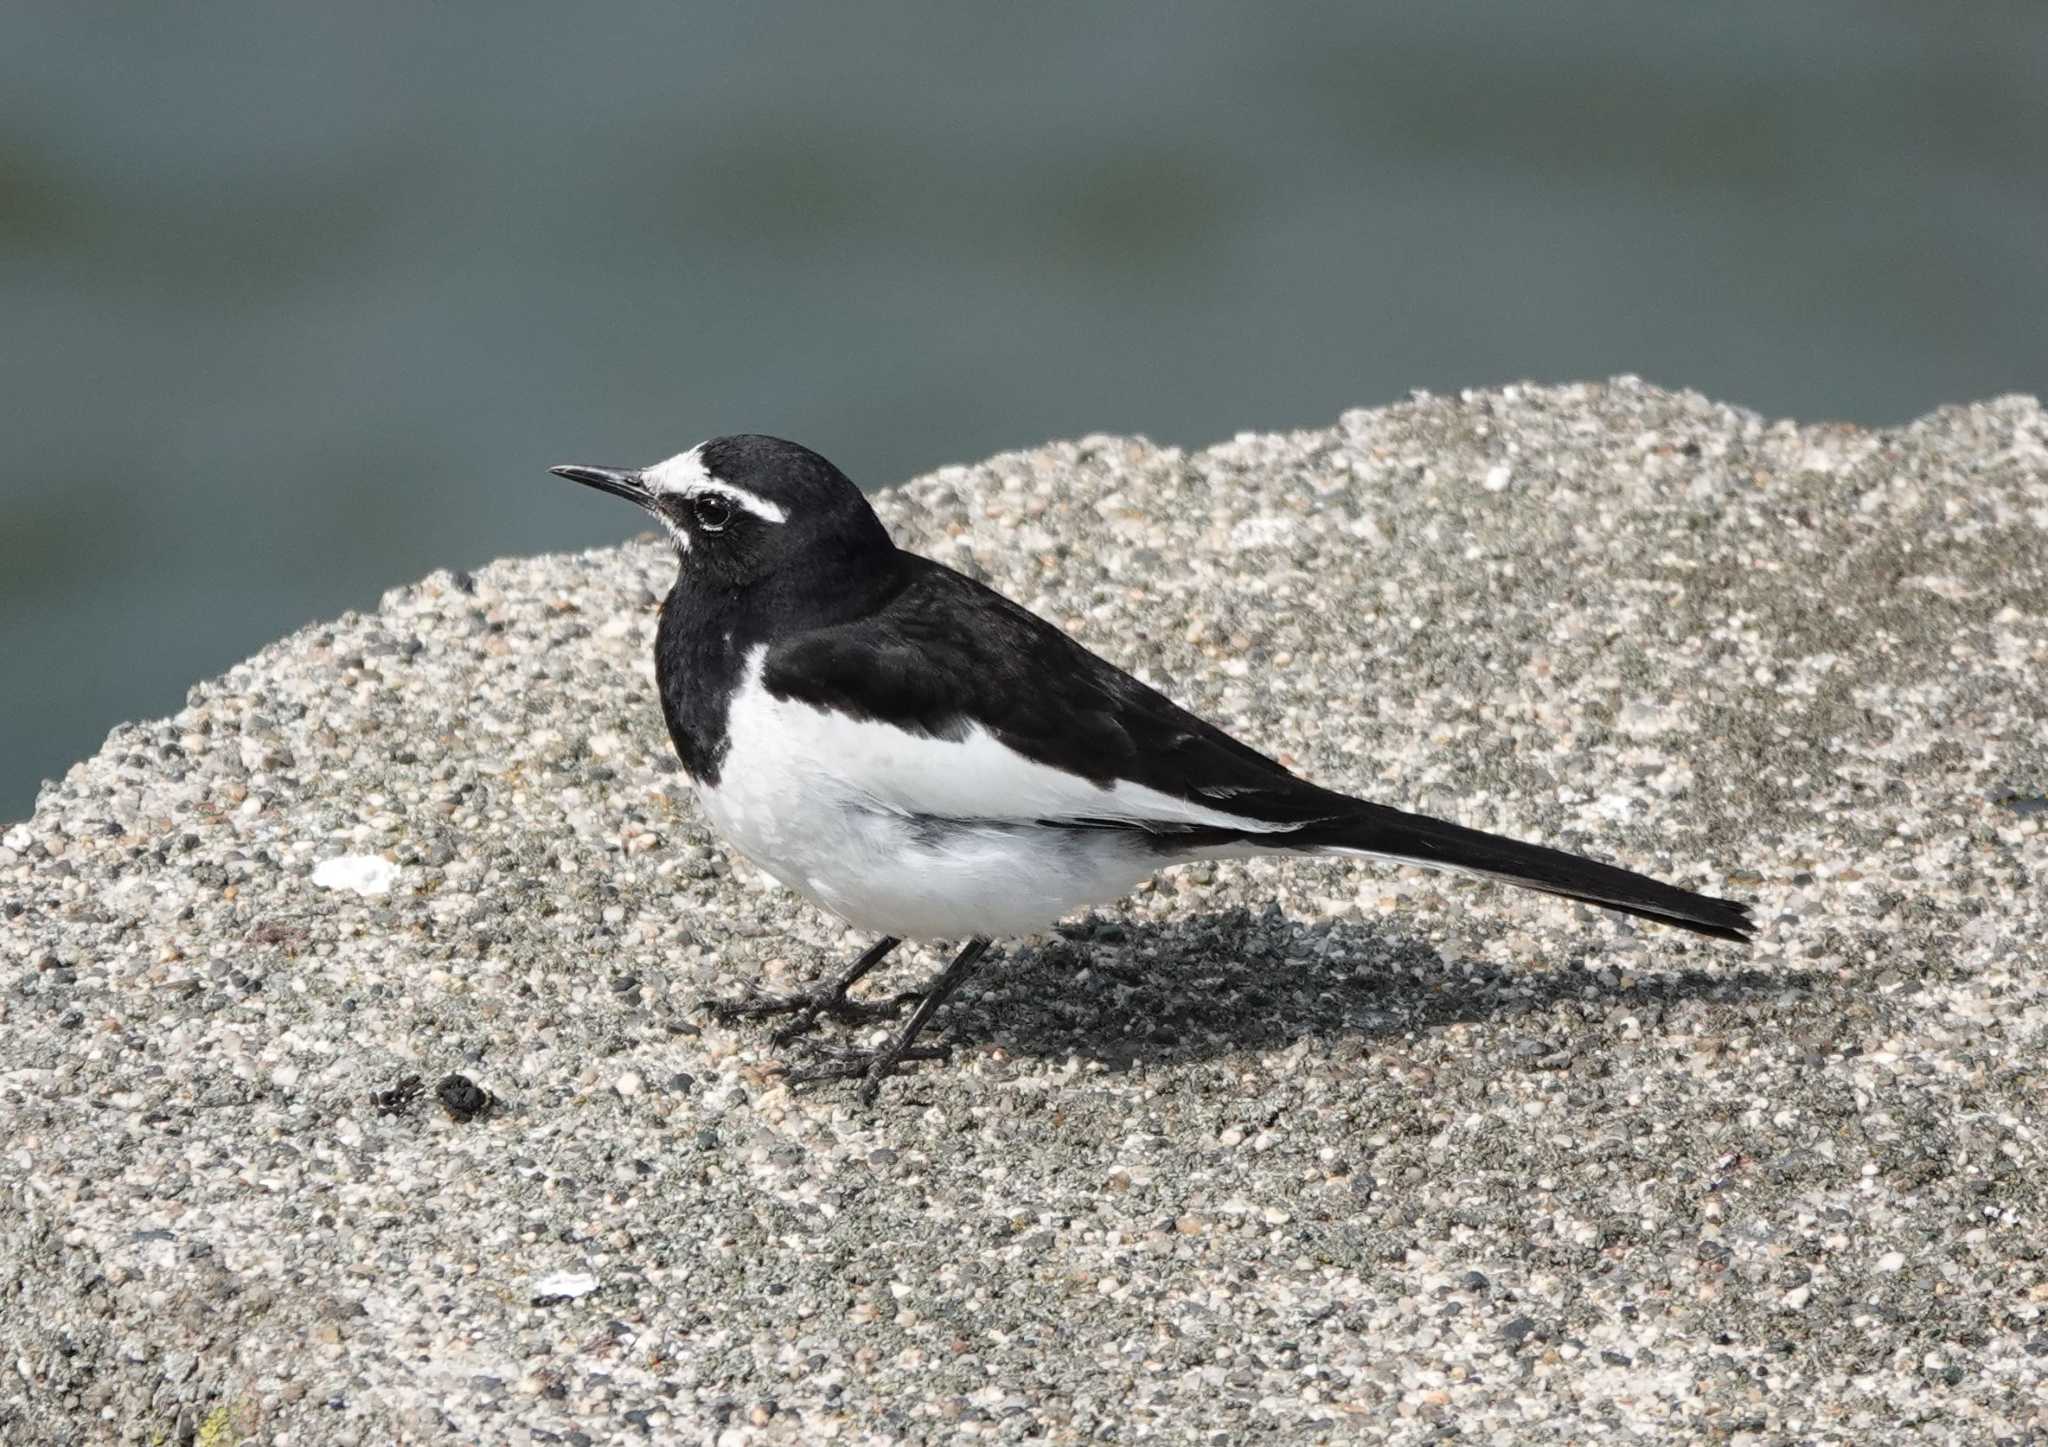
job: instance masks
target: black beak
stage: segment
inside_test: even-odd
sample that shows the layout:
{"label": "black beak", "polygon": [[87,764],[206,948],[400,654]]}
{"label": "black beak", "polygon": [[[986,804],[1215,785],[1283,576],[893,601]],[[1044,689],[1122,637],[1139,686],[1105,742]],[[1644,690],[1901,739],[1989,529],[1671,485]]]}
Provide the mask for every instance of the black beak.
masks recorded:
{"label": "black beak", "polygon": [[618,470],[576,465],[566,465],[550,468],[553,474],[591,487],[646,507],[652,502],[652,495],[644,483],[640,472],[632,470]]}

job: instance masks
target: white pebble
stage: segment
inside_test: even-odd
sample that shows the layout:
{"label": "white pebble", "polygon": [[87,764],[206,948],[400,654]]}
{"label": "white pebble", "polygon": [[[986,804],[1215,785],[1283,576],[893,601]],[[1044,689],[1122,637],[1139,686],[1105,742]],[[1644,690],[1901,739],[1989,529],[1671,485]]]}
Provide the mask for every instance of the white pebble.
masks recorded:
{"label": "white pebble", "polygon": [[567,1270],[552,1273],[533,1280],[531,1294],[536,1297],[556,1297],[579,1298],[596,1290],[599,1284],[598,1279],[593,1273]]}
{"label": "white pebble", "polygon": [[398,866],[379,855],[346,855],[327,859],[315,867],[311,879],[316,886],[327,889],[348,890],[364,896],[382,895],[389,892],[398,877]]}

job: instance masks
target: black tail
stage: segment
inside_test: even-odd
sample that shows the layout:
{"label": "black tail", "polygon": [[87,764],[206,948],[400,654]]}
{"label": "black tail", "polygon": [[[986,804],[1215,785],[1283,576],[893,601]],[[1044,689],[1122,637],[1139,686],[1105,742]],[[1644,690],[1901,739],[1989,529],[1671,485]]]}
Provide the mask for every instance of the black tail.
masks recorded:
{"label": "black tail", "polygon": [[[1359,814],[1305,826],[1284,836],[1289,848],[1351,852],[1484,876],[1728,940],[1746,943],[1753,928],[1748,905],[1691,892],[1631,871],[1547,847],[1525,843],[1382,806],[1361,803]],[[1279,841],[1269,834],[1256,842]]]}

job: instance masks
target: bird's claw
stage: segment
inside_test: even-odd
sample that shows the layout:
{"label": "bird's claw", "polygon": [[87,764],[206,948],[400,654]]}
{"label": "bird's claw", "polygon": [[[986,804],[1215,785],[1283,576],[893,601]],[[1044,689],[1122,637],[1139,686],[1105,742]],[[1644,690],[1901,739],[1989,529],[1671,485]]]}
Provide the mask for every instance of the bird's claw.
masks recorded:
{"label": "bird's claw", "polygon": [[797,1067],[782,1066],[777,1072],[792,1085],[807,1085],[842,1080],[859,1080],[863,1082],[859,1092],[863,1103],[872,1104],[877,1095],[881,1080],[892,1074],[904,1073],[901,1067],[912,1061],[947,1060],[952,1049],[946,1042],[894,1050],[886,1046],[876,1049],[812,1047],[816,1063]]}
{"label": "bird's claw", "polygon": [[796,1017],[771,1035],[773,1045],[786,1045],[813,1032],[825,1015],[848,1024],[864,1024],[896,1018],[907,1005],[922,997],[917,991],[905,991],[887,1000],[875,1002],[856,1001],[841,991],[826,988],[783,995],[751,994],[738,1000],[716,1000],[705,1002],[712,1015],[722,1023],[787,1015]]}

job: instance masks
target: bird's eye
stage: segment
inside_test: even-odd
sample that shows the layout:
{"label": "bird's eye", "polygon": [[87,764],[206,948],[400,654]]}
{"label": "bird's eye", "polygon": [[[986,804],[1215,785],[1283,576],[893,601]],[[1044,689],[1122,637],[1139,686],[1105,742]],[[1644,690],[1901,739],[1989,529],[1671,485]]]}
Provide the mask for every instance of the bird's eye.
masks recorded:
{"label": "bird's eye", "polygon": [[714,494],[703,494],[695,498],[692,503],[694,517],[699,527],[708,532],[720,532],[729,522],[732,510],[730,502]]}

